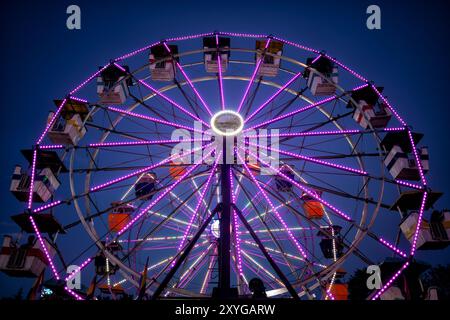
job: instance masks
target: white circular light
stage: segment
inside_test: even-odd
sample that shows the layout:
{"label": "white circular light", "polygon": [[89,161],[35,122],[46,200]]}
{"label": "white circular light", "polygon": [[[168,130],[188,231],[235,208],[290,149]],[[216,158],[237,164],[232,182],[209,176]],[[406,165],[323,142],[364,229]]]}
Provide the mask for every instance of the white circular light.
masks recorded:
{"label": "white circular light", "polygon": [[223,110],[218,112],[212,117],[211,122],[211,127],[216,134],[223,136],[234,136],[238,134],[242,131],[244,124],[244,120],[240,114],[234,111],[228,110]]}

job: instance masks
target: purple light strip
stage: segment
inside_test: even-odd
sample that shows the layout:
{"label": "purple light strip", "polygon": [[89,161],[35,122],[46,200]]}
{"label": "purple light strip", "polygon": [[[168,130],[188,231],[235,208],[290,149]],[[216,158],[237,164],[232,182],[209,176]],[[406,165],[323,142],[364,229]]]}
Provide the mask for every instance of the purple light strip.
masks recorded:
{"label": "purple light strip", "polygon": [[70,92],[70,96],[71,96],[78,91],[83,87],[89,82],[96,77],[111,64],[108,64],[104,66],[92,75],[78,86],[73,90]]}
{"label": "purple light strip", "polygon": [[401,180],[395,180],[395,181],[397,184],[412,188],[420,190],[423,190],[424,188],[424,186],[419,185],[408,182]]}
{"label": "purple light strip", "polygon": [[369,133],[373,131],[353,130],[337,130],[335,131],[322,131],[302,132],[280,133],[276,135],[269,134],[261,135],[249,135],[245,137],[254,138],[265,138],[274,136],[283,137],[295,137],[312,136],[333,135],[339,135],[358,134]]}
{"label": "purple light strip", "polygon": [[190,40],[202,37],[205,37],[213,35],[213,33],[211,32],[209,33],[204,33],[191,35],[185,36],[183,36],[171,38],[166,39],[167,42],[179,41]]}
{"label": "purple light strip", "polygon": [[190,152],[181,154],[182,155],[177,155],[173,157],[172,156],[165,159],[156,164],[147,167],[133,172],[124,176],[117,178],[96,186],[91,188],[89,191],[94,192],[114,184],[130,178],[151,170],[157,167],[170,162],[177,159],[193,153],[197,151],[205,148],[211,145],[213,143],[206,145],[199,148],[192,149]]}
{"label": "purple light strip", "polygon": [[352,89],[352,91],[356,91],[360,90],[369,86],[370,85],[366,83],[366,84],[361,85]]}
{"label": "purple light strip", "polygon": [[302,73],[301,71],[294,76],[274,94],[267,100],[261,105],[251,114],[245,120],[245,122],[248,122],[265,107],[271,102],[278,96],[290,85],[299,77],[303,74]]}
{"label": "purple light strip", "polygon": [[377,299],[385,292],[404,270],[408,267],[409,263],[410,262],[406,262],[396,274],[382,287],[372,299],[372,300],[376,300]]}
{"label": "purple light strip", "polygon": [[311,65],[315,63],[321,56],[322,58],[322,54],[319,54],[311,63]]}
{"label": "purple light strip", "polygon": [[194,119],[201,122],[203,124],[208,127],[210,127],[210,125],[180,105],[171,99],[155,88],[148,84],[147,84],[144,80],[140,79],[137,81],[149,89],[168,102],[180,110]]}
{"label": "purple light strip", "polygon": [[427,182],[424,175],[423,168],[421,161],[418,154],[417,149],[414,142],[412,134],[410,130],[408,130],[408,136],[411,143],[411,145],[413,152],[417,165],[418,169],[421,179],[423,185],[426,186],[427,184]]}
{"label": "purple light strip", "polygon": [[337,60],[333,58],[328,55],[325,55],[325,57],[342,67],[342,68],[346,70],[356,77],[365,82],[367,82],[369,81],[362,76],[345,65]]}
{"label": "purple light strip", "polygon": [[72,290],[70,289],[66,286],[63,288],[77,300],[81,301],[84,300],[82,297]]}
{"label": "purple light strip", "polygon": [[257,38],[263,38],[267,37],[267,35],[259,34],[254,34],[242,33],[224,32],[220,32],[217,34],[222,35],[236,37],[240,37]]}
{"label": "purple light strip", "polygon": [[386,98],[382,95],[376,87],[376,86],[372,84],[371,86],[372,88],[388,107],[390,110],[396,117],[403,126],[407,126],[407,124],[390,104]]}
{"label": "purple light strip", "polygon": [[175,123],[144,115],[121,109],[114,107],[107,107],[107,109],[115,112],[142,119],[167,125],[173,127],[185,129],[191,131],[198,132],[203,134],[204,132],[200,130],[195,129],[195,128]]}
{"label": "purple light strip", "polygon": [[79,98],[74,96],[70,96],[70,100],[72,100],[84,103],[88,103],[89,102],[85,99]]}
{"label": "purple light strip", "polygon": [[385,128],[382,130],[388,132],[395,131],[403,131],[407,129],[404,127],[393,127],[391,128]]}
{"label": "purple light strip", "polygon": [[63,202],[60,200],[58,200],[51,203],[44,205],[33,210],[33,213],[37,213],[53,207],[57,206]]}
{"label": "purple light strip", "polygon": [[39,145],[39,149],[47,150],[48,149],[62,149],[66,147],[63,145]]}
{"label": "purple light strip", "polygon": [[241,162],[251,179],[257,187],[270,206],[272,210],[275,214],[280,222],[286,230],[286,232],[304,258],[307,259],[307,257],[306,253],[292,233],[288,226],[281,216],[278,212],[276,208],[266,193],[262,188],[257,180],[247,165],[238,152],[237,155],[239,158]]}
{"label": "purple light strip", "polygon": [[30,185],[29,188],[28,207],[28,209],[31,209],[33,204],[34,185],[35,181],[36,168],[37,154],[37,147],[33,152],[32,166],[31,179]]}
{"label": "purple light strip", "polygon": [[[275,168],[269,164],[265,162],[259,157],[251,152],[248,153],[257,159],[264,165],[270,168],[280,176],[294,185],[300,189],[311,197],[315,199],[348,221],[352,221],[352,220],[349,216],[326,201],[316,195],[316,193],[312,191],[307,188],[302,186],[295,181],[284,174],[279,170]],[[241,147],[241,149],[245,149],[243,148]]]}
{"label": "purple light strip", "polygon": [[[195,208],[190,218],[190,220],[184,232],[183,237],[180,243],[179,243],[177,252],[181,251],[187,239],[189,233],[202,203],[213,177],[216,173],[216,169],[218,164],[218,160],[220,159],[220,153],[217,157],[213,167],[207,179],[207,181],[199,197]],[[174,259],[172,263],[172,267],[173,267],[176,261],[176,259]]]}
{"label": "purple light strip", "polygon": [[[250,81],[249,81],[245,91],[238,108],[237,111],[239,113],[246,99],[251,87],[262,63],[263,59],[263,53],[260,58],[258,60],[251,78]],[[266,44],[264,50],[268,50],[267,49],[271,40],[269,37],[266,41]]]}
{"label": "purple light strip", "polygon": [[221,102],[222,110],[226,109],[225,108],[225,103],[223,85],[222,70],[221,57],[219,49],[219,37],[216,33],[215,39],[216,38],[217,58],[218,68],[219,86]]}
{"label": "purple light strip", "polygon": [[[239,234],[240,234],[238,221],[238,217],[235,210],[233,208],[233,218],[235,234],[235,240],[237,260],[237,265],[239,274],[242,278],[244,277],[242,265],[241,246],[241,240]],[[236,199],[236,195],[234,191],[234,187],[232,170],[230,166],[229,171],[229,175],[232,200],[235,205],[237,203]]]}
{"label": "purple light strip", "polygon": [[387,241],[382,238],[379,238],[378,241],[387,247],[401,256],[405,258],[407,258],[407,257],[406,253],[405,253]]}
{"label": "purple light strip", "polygon": [[332,163],[314,158],[313,158],[290,152],[281,150],[267,146],[263,146],[258,144],[249,143],[249,145],[255,146],[259,148],[261,148],[272,151],[291,156],[298,159],[323,165],[337,169],[341,170],[362,175],[368,175],[368,173],[364,171],[345,166]]}
{"label": "purple light strip", "polygon": [[[184,69],[178,61],[174,60],[176,64],[176,65],[181,72],[188,83],[194,92],[205,108],[210,115],[211,116],[213,115],[209,107],[204,100],[200,94],[194,86],[191,80],[187,74],[185,73]],[[168,46],[165,41],[163,44],[168,52],[171,54],[173,54],[172,53],[169,46]]]}
{"label": "purple light strip", "polygon": [[161,194],[137,215],[125,226],[117,233],[118,236],[122,235],[125,231],[131,227],[134,223],[150,210],[155,205],[170,192],[199,166],[204,160],[213,150],[212,150],[205,155],[204,155],[200,163],[196,164],[193,166],[188,170],[174,183]]}
{"label": "purple light strip", "polygon": [[426,201],[428,193],[426,192],[424,192],[421,205],[419,212],[419,215],[413,240],[413,243],[411,248],[410,255],[412,256],[414,255],[416,250],[418,237],[423,218],[423,215],[425,208]]}
{"label": "purple light strip", "polygon": [[149,49],[155,46],[160,44],[160,41],[154,43],[141,48],[137,50],[131,52],[115,59],[114,61],[119,61],[123,60],[140,53]]}
{"label": "purple light strip", "polygon": [[264,122],[256,125],[243,131],[244,133],[249,131],[250,130],[262,127],[267,125],[281,120],[290,117],[299,113],[304,112],[308,110],[324,104],[332,101],[338,98],[337,96],[334,96],[327,98],[318,102],[298,109],[270,120]]}
{"label": "purple light strip", "polygon": [[39,138],[36,144],[39,145],[42,141],[47,133],[53,125],[57,117],[66,103],[68,99],[64,99],[61,103],[57,110],[49,122],[44,130],[44,131]]}
{"label": "purple light strip", "polygon": [[155,140],[133,141],[114,142],[98,143],[92,143],[87,146],[93,148],[110,147],[131,146],[149,145],[160,144],[176,144],[180,142],[207,142],[212,140],[196,139],[190,139],[186,140],[180,139],[182,140]]}
{"label": "purple light strip", "polygon": [[32,216],[30,214],[29,218],[35,232],[38,237],[39,241],[47,259],[47,260],[51,267],[53,273],[56,279],[58,280],[60,279],[52,260],[50,256],[44,241],[40,232],[39,231],[37,226]]}
{"label": "purple light strip", "polygon": [[273,39],[280,41],[284,43],[298,48],[304,50],[315,53],[320,54],[320,51],[315,49],[304,46],[287,40],[277,37],[273,37]]}
{"label": "purple light strip", "polygon": [[92,260],[93,259],[89,258],[87,260],[83,262],[80,266],[68,275],[65,279],[66,283],[67,282],[73,279],[77,273],[78,273],[89,264]]}

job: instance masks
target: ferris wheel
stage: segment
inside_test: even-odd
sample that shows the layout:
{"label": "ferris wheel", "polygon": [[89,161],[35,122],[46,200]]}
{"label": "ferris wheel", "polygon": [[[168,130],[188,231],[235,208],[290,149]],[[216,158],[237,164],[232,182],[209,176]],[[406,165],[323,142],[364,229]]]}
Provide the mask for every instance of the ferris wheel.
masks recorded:
{"label": "ferris wheel", "polygon": [[[429,167],[428,149],[420,144],[423,134],[414,132],[383,94],[383,89],[328,54],[275,36],[220,32],[213,32],[162,40],[110,61],[62,98],[55,100],[56,109],[50,113],[44,130],[30,148],[22,151],[30,166],[15,166],[10,190],[25,207],[25,212],[11,216],[24,234],[32,234],[28,241],[5,235],[0,256],[0,270],[13,277],[37,277],[40,286],[46,288],[42,298],[97,299],[101,295],[119,299],[126,295],[136,298],[207,297],[249,297],[259,294],[275,298],[348,300],[347,271],[378,264],[388,257],[399,267],[383,275],[383,287],[370,291],[368,299],[393,299],[402,294],[393,284],[411,263],[417,250],[440,249],[449,245],[449,211],[429,211],[442,194],[429,188],[426,178]],[[80,289],[67,285],[77,278],[83,280]]]}

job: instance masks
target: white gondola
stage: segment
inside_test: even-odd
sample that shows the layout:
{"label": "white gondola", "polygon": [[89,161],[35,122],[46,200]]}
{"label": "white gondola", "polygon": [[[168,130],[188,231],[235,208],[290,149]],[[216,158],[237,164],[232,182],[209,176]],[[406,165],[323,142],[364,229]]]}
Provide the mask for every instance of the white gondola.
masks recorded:
{"label": "white gondola", "polygon": [[114,65],[111,65],[101,72],[99,77],[97,77],[97,92],[100,98],[100,102],[103,104],[123,104],[126,100],[129,95],[129,90],[128,85],[132,85],[130,79],[125,79],[127,73],[128,67],[124,65],[123,70]]}
{"label": "white gondola", "polygon": [[336,89],[335,85],[338,84],[338,68],[333,62],[326,58],[322,56],[315,61],[311,58],[307,61],[311,68],[316,70],[309,70],[308,75],[308,80],[307,84],[311,92],[315,96],[321,96],[332,95],[335,93]]}
{"label": "white gondola", "polygon": [[[429,221],[424,219],[422,221],[417,238],[417,250],[426,250],[441,249],[450,245],[450,211],[445,210],[441,212],[437,211],[433,212]],[[413,243],[418,221],[419,215],[418,211],[412,211],[400,225],[400,227],[405,237],[412,243]]]}
{"label": "white gondola", "polygon": [[[68,120],[63,117],[58,117],[50,129],[48,133],[49,139],[55,144],[70,145],[74,145],[82,138],[83,138],[86,132],[86,128],[83,124],[83,120],[79,114],[73,114]],[[49,123],[54,116],[54,112],[50,112],[49,114],[47,123]]]}
{"label": "white gondola", "polygon": [[[283,45],[283,43],[278,41],[272,40],[269,45],[257,73],[260,76],[264,76],[273,77],[277,76],[280,67]],[[256,49],[258,50],[256,56],[256,62],[260,59],[262,55],[262,51],[265,47],[267,42],[265,41],[256,41]]]}
{"label": "white gondola", "polygon": [[204,53],[204,63],[206,72],[211,73],[219,73],[218,54],[220,54],[221,70],[223,74],[227,71],[230,54],[229,47],[230,49],[230,38],[219,37],[219,44],[217,49],[216,38],[214,37],[208,37],[203,39],[203,46],[205,50],[209,50]]}
{"label": "white gondola", "polygon": [[353,116],[354,120],[360,124],[364,129],[368,128],[370,123],[373,128],[385,128],[390,120],[392,116],[390,109],[383,103],[378,103],[378,102],[374,105],[370,104],[363,100],[359,100],[359,107],[356,108]]}
{"label": "white gondola", "polygon": [[[412,180],[416,181],[420,180],[420,176],[419,171],[414,154],[404,152],[400,146],[394,145],[386,157],[384,161],[385,165],[394,179],[407,180]],[[417,151],[421,162],[422,168],[424,173],[427,173],[429,169],[429,156],[427,147],[417,148]]]}
{"label": "white gondola", "polygon": [[151,76],[152,81],[172,81],[175,79],[176,71],[176,67],[175,60],[171,58],[171,54],[176,55],[178,52],[177,46],[173,45],[169,45],[170,51],[170,54],[167,50],[163,45],[152,47],[149,56],[149,65]]}
{"label": "white gondola", "polygon": [[[49,200],[60,185],[60,183],[50,168],[44,168],[37,171],[35,178],[33,192],[33,201],[38,202],[45,202]],[[10,190],[19,201],[27,201],[31,182],[31,178],[28,172],[23,171],[21,166],[17,165],[14,170],[10,186]]]}
{"label": "white gondola", "polygon": [[[30,238],[28,243],[20,246],[13,242],[11,236],[5,235],[0,253],[0,270],[10,276],[23,277],[36,277],[40,275],[48,265],[47,257],[40,243],[37,239]],[[56,251],[44,237],[43,239],[48,253],[51,258],[55,255]]]}

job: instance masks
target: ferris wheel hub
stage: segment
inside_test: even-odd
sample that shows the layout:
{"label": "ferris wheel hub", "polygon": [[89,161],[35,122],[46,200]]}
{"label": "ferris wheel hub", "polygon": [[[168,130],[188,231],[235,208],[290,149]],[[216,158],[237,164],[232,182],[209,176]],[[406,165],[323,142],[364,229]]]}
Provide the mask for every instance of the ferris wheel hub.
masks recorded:
{"label": "ferris wheel hub", "polygon": [[234,111],[230,110],[222,110],[213,115],[211,119],[211,127],[215,133],[221,136],[233,136],[238,135],[242,131],[244,124],[244,120],[242,116],[238,113]]}

